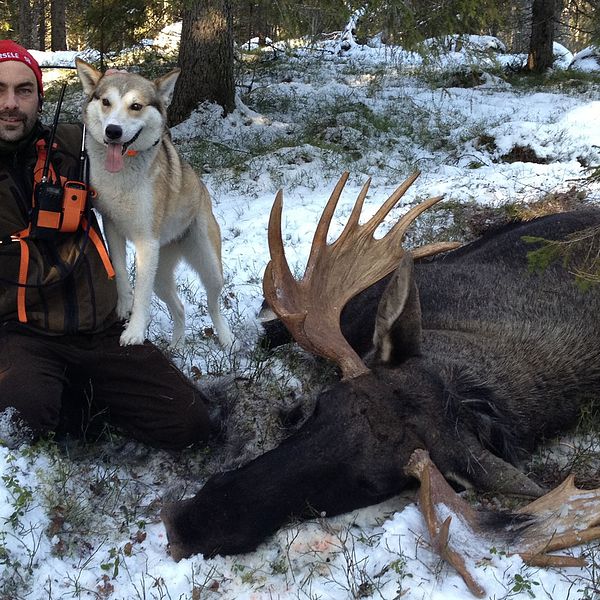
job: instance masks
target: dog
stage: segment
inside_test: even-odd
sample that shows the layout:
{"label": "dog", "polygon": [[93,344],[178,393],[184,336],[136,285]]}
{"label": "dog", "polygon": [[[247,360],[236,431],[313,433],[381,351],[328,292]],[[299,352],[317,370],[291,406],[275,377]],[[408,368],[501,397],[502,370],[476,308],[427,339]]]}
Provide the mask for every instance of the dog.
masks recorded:
{"label": "dog", "polygon": [[[120,71],[109,71],[103,73],[81,59],[76,59],[77,71],[87,98],[83,107],[83,119],[86,129],[86,149],[90,163],[90,181],[97,194],[93,205],[102,216],[104,229],[116,275],[118,296],[117,315],[129,320],[120,338],[120,345],[142,344],[149,324],[152,290],[166,304],[173,320],[172,346],[183,344],[185,328],[185,310],[176,290],[174,269],[182,258],[199,274],[207,295],[207,308],[222,346],[231,347],[233,342],[232,333],[218,306],[223,283],[220,228],[213,214],[209,192],[191,167],[181,159],[172,142],[166,122],[166,114],[180,70],[176,69],[152,82],[137,74]],[[126,243],[128,239],[135,245],[135,291],[131,287],[126,266]]]}

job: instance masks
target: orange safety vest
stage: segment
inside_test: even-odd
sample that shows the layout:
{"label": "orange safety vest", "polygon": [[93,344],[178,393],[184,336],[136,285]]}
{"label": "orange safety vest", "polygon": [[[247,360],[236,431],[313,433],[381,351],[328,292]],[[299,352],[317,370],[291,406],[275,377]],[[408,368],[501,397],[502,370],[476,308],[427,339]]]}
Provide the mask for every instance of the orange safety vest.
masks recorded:
{"label": "orange safety vest", "polygon": [[[54,229],[61,232],[74,232],[80,227],[85,231],[94,245],[110,279],[116,276],[106,248],[101,237],[90,225],[84,214],[87,201],[88,193],[93,193],[81,182],[69,181],[61,175],[60,179],[63,189],[69,190],[63,195],[63,212],[48,211],[38,210],[38,224],[43,227]],[[28,227],[13,234],[11,238],[20,243],[20,259],[17,296],[17,308],[18,320],[23,323],[27,323],[26,300],[27,280],[30,260],[29,253],[29,247],[26,241],[30,234],[31,224]],[[39,139],[36,145],[37,151],[37,160],[34,170],[34,190],[32,196],[32,206],[35,206],[35,188],[41,182],[43,170],[47,155],[47,142],[43,139]],[[52,181],[59,181],[51,164],[49,170],[49,175]]]}

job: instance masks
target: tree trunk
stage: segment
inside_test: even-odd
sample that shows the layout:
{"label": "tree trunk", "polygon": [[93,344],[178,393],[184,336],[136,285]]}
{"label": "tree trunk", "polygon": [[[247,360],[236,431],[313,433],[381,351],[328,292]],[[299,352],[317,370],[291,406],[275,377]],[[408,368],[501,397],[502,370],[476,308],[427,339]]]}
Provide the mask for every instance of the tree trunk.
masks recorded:
{"label": "tree trunk", "polygon": [[51,51],[67,50],[66,33],[66,4],[65,0],[51,0]]}
{"label": "tree trunk", "polygon": [[553,47],[555,20],[558,4],[557,0],[533,0],[531,34],[529,52],[527,66],[528,71],[535,73],[543,73],[553,66]]}
{"label": "tree trunk", "polygon": [[36,40],[34,39],[32,27],[31,28],[33,13],[29,0],[19,0],[18,39],[17,41],[26,48],[33,48],[37,46]]}
{"label": "tree trunk", "polygon": [[205,101],[214,102],[222,106],[226,114],[232,111],[235,105],[235,91],[233,69],[233,42],[231,5],[229,0],[203,0],[186,3],[183,13],[181,42],[179,53],[179,65],[182,70],[174,91],[174,96],[168,112],[170,124],[176,124],[187,118],[200,102]]}
{"label": "tree trunk", "polygon": [[45,8],[45,0],[34,0],[32,27],[33,32],[37,32],[36,41],[37,39],[37,45],[33,48],[43,51],[46,49],[46,32],[47,28]]}

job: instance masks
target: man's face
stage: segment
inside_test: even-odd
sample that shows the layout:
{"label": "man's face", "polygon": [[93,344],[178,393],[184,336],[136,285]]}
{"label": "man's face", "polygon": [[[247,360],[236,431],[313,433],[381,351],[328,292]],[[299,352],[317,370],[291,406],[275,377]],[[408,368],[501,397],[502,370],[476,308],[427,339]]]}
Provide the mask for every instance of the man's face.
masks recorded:
{"label": "man's face", "polygon": [[23,63],[16,61],[5,61],[0,63],[0,140],[8,142],[14,142],[26,137],[33,128],[37,119],[39,106],[39,101],[36,78],[32,70]]}

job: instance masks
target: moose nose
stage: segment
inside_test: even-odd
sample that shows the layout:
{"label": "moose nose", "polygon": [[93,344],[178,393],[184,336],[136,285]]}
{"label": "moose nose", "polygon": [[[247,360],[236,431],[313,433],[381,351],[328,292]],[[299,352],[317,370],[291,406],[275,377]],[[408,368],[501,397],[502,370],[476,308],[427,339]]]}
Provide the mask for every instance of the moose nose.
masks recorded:
{"label": "moose nose", "polygon": [[120,126],[111,124],[106,127],[105,132],[107,138],[111,140],[117,140],[122,136],[123,132],[122,128]]}

